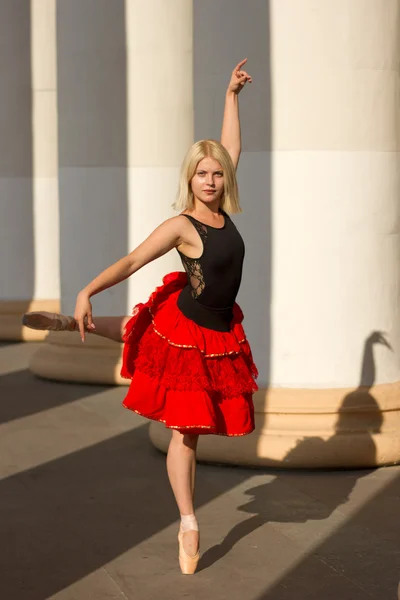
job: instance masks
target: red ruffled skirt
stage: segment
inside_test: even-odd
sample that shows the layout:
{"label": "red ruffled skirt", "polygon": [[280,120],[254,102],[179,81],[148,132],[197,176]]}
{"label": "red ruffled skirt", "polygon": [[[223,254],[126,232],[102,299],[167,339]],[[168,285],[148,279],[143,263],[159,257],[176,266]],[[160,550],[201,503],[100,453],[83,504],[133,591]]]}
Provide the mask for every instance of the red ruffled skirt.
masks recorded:
{"label": "red ruffled skirt", "polygon": [[124,337],[123,363],[121,371],[121,376],[132,380],[123,405],[141,415],[164,423],[166,427],[193,434],[214,434],[237,436],[249,434],[254,430],[254,413],[252,394],[258,389],[255,380],[258,374],[242,325],[243,315],[239,306],[235,303],[230,332],[219,332],[202,327],[183,315],[177,305],[177,297],[187,283],[187,275],[183,272],[173,272],[164,277],[162,286],[157,288],[146,303],[135,306],[132,317],[126,325]]}

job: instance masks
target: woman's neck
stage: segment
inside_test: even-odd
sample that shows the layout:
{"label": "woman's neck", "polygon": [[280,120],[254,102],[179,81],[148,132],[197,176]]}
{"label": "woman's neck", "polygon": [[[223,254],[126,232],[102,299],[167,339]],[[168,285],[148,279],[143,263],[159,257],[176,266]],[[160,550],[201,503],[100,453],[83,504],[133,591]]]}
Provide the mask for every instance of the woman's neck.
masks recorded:
{"label": "woman's neck", "polygon": [[192,212],[196,213],[199,216],[203,216],[207,218],[207,216],[211,217],[215,215],[221,214],[222,212],[219,201],[216,203],[210,204],[212,203],[206,205],[195,197],[194,202],[194,206]]}

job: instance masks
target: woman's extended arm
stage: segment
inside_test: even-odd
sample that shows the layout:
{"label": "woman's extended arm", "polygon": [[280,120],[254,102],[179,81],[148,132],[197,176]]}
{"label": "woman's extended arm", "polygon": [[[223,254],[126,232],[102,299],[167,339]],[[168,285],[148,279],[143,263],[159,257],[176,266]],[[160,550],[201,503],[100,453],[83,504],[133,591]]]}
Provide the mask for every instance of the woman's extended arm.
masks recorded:
{"label": "woman's extended arm", "polygon": [[165,221],[159,226],[132,252],[119,260],[107,268],[93,280],[78,294],[76,304],[74,316],[79,325],[82,341],[84,341],[85,335],[85,323],[87,318],[87,327],[95,329],[92,318],[92,308],[90,300],[92,296],[117,284],[125,280],[145,265],[162,256],[181,243],[182,221],[180,217],[173,217]]}
{"label": "woman's extended arm", "polygon": [[241,138],[239,114],[238,95],[247,82],[252,82],[252,78],[246,72],[242,70],[243,65],[248,61],[244,58],[234,69],[226,92],[224,113],[221,137],[221,143],[228,151],[232,159],[235,168],[237,168],[241,150]]}
{"label": "woman's extended arm", "polygon": [[90,297],[123,281],[144,266],[157,258],[161,257],[173,248],[180,243],[180,220],[176,217],[172,217],[161,224],[133,251],[106,269],[84,288],[83,292]]}

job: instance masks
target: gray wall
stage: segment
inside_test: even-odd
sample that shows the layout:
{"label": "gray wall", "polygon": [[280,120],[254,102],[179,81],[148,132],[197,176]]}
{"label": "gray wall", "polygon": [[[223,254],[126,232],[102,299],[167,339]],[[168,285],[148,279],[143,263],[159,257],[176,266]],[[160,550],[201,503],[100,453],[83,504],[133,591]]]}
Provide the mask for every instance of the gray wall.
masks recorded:
{"label": "gray wall", "polygon": [[33,297],[35,273],[32,194],[32,100],[31,77],[31,24],[30,3],[25,0],[3,0],[0,4],[0,203],[0,298],[10,300],[26,300]]}
{"label": "gray wall", "polygon": [[[127,188],[127,94],[126,71],[125,0],[58,0],[57,9],[59,152],[61,276],[62,310],[73,312],[77,292],[107,266],[126,254],[128,245],[127,225],[128,213]],[[127,284],[121,284],[94,299],[95,314],[126,314]]]}

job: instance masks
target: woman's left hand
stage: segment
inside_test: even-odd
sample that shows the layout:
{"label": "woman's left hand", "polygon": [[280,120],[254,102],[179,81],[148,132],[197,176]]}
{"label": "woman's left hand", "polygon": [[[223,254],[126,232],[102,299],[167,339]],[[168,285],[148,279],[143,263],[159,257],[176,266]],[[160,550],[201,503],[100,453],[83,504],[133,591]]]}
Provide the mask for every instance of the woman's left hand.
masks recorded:
{"label": "woman's left hand", "polygon": [[247,61],[247,58],[238,63],[238,64],[234,69],[232,73],[231,79],[228,86],[228,92],[232,92],[236,94],[240,93],[240,92],[247,82],[252,83],[252,77],[245,71],[241,69]]}

